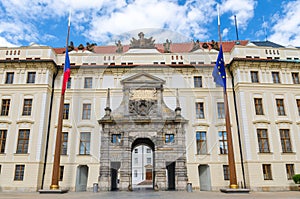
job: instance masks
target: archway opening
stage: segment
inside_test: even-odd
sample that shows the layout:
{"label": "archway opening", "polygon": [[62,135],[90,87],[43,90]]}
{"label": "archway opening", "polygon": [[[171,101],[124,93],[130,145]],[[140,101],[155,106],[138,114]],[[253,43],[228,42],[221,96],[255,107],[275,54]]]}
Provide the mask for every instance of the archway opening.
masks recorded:
{"label": "archway opening", "polygon": [[131,164],[132,168],[132,179],[132,186],[133,190],[142,190],[153,189],[155,175],[154,177],[154,164],[155,166],[154,159],[154,144],[150,139],[146,138],[138,138],[133,142],[131,150],[132,158]]}

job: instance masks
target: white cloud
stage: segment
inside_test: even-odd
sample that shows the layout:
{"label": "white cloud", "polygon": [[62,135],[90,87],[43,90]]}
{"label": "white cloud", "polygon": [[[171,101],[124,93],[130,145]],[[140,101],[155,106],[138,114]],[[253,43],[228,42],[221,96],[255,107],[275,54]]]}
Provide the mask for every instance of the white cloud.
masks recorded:
{"label": "white cloud", "polygon": [[270,40],[278,43],[285,46],[292,44],[293,45],[300,46],[300,17],[299,13],[300,7],[300,0],[296,0],[298,1],[290,1],[292,2],[282,4],[283,11],[282,12],[280,17],[278,17],[278,13],[275,15],[279,18],[278,19],[273,25],[271,30],[273,33],[269,38]]}
{"label": "white cloud", "polygon": [[257,2],[254,0],[223,0],[221,6],[220,5],[221,9],[220,11],[221,13],[228,12],[232,14],[233,15],[229,18],[232,22],[233,25],[234,23],[234,15],[236,15],[238,23],[239,28],[243,29],[247,29],[246,28],[250,19],[253,18],[254,14],[254,10]]}
{"label": "white cloud", "polygon": [[9,42],[4,38],[2,37],[0,37],[0,47],[15,47],[16,45]]}

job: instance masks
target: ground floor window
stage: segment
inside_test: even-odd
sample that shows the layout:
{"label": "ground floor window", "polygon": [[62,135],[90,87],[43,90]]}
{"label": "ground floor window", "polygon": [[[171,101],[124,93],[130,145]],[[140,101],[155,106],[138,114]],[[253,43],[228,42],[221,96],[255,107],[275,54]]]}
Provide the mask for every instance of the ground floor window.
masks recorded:
{"label": "ground floor window", "polygon": [[263,173],[264,180],[272,180],[272,177],[271,164],[264,164],[262,165]]}
{"label": "ground floor window", "polygon": [[229,170],[229,166],[227,165],[223,165],[223,172],[224,180],[229,180],[229,175],[230,177]]}
{"label": "ground floor window", "polygon": [[14,180],[17,181],[23,181],[24,175],[25,165],[16,165],[15,168],[15,173]]}
{"label": "ground floor window", "polygon": [[292,180],[292,178],[294,175],[294,164],[286,164],[286,168],[287,178],[288,180]]}

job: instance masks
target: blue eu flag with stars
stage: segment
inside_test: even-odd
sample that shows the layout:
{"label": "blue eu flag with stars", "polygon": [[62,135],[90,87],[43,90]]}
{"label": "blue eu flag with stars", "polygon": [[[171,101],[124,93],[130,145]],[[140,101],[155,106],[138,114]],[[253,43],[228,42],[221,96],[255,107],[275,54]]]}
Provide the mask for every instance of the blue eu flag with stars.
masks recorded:
{"label": "blue eu flag with stars", "polygon": [[222,45],[221,44],[217,60],[212,74],[214,78],[215,83],[223,87],[225,92],[226,88],[226,76],[224,60],[223,55]]}

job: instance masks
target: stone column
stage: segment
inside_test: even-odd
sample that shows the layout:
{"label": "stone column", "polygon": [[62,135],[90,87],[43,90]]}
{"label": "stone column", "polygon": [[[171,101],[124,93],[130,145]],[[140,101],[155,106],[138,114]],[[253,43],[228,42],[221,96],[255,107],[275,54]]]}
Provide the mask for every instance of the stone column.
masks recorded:
{"label": "stone column", "polygon": [[110,168],[109,149],[109,141],[110,143],[109,134],[109,128],[110,128],[108,124],[104,124],[103,127],[103,129],[101,133],[101,139],[100,158],[100,166],[99,177],[98,182],[100,191],[110,191],[111,180],[110,177]]}

